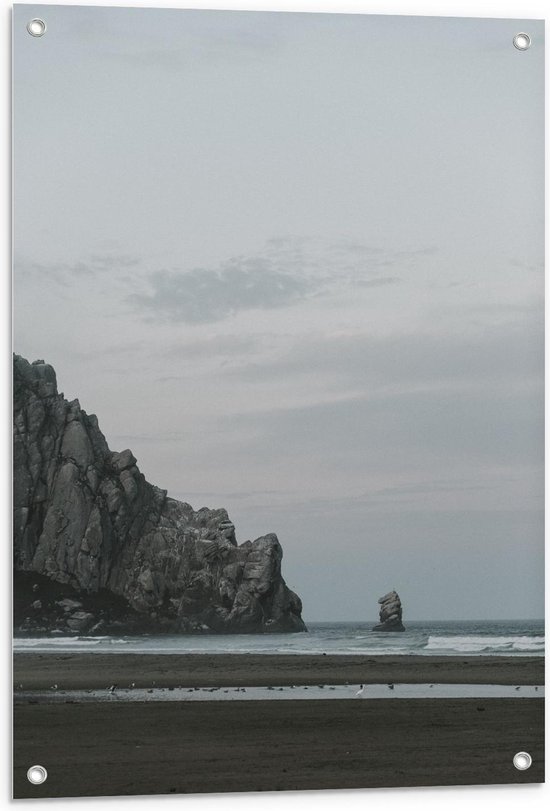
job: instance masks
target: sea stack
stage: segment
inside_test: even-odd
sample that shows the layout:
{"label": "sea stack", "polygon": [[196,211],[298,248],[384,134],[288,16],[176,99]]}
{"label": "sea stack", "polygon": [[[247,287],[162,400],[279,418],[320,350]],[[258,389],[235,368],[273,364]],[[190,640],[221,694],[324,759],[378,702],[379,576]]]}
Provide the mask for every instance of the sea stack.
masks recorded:
{"label": "sea stack", "polygon": [[393,632],[401,632],[406,630],[402,623],[402,606],[399,596],[395,590],[393,590],[377,600],[380,605],[379,617],[380,623],[373,627],[372,631]]}

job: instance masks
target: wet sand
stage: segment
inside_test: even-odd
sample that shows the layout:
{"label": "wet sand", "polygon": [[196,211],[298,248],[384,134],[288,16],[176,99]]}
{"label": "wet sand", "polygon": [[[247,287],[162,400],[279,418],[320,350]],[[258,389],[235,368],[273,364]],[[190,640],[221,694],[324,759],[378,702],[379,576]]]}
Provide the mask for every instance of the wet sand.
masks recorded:
{"label": "wet sand", "polygon": [[24,689],[48,689],[56,683],[59,689],[101,689],[113,684],[141,687],[248,686],[290,685],[400,682],[404,683],[521,684],[540,685],[544,683],[544,657],[450,656],[379,656],[208,654],[145,654],[39,653],[23,652],[14,655],[14,685],[23,684]]}
{"label": "wet sand", "polygon": [[[22,700],[14,705],[14,794],[16,798],[348,788],[541,782],[544,778],[544,702],[542,698],[474,698],[278,701],[117,702],[113,701],[44,703],[29,697],[27,691],[48,689],[56,683],[58,690],[102,689],[112,684],[141,687],[291,685],[405,683],[543,685],[544,659],[536,657],[470,657],[241,655],[55,654],[19,653],[14,656],[14,685]],[[33,764],[45,765],[49,779],[41,786],[33,786],[26,780],[26,770]],[[513,754],[522,750],[530,752],[534,765],[523,773],[512,766]]]}
{"label": "wet sand", "polygon": [[[543,728],[544,710],[542,699],[387,700],[355,701],[184,703],[23,705],[15,707],[15,798],[315,789],[543,782],[544,778]],[[48,780],[41,786],[32,786],[26,779],[26,769],[33,764],[43,764],[48,770]],[[534,763],[528,771],[518,772],[511,763],[514,753],[524,750],[530,752]]]}

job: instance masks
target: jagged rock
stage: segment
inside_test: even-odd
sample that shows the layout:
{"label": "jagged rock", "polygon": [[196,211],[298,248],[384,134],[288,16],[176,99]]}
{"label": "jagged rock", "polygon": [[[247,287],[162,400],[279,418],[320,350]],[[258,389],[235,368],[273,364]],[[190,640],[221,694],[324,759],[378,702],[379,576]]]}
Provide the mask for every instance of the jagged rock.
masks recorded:
{"label": "jagged rock", "polygon": [[78,601],[67,598],[57,601],[57,605],[61,607],[65,613],[69,613],[82,608],[82,603]]}
{"label": "jagged rock", "polygon": [[373,631],[396,631],[398,632],[406,630],[402,623],[402,608],[400,599],[396,591],[392,591],[377,600],[380,605],[379,617],[380,623],[373,627]]}
{"label": "jagged rock", "polygon": [[69,616],[66,622],[67,627],[73,632],[82,633],[86,633],[95,623],[95,618],[93,614],[82,611],[77,611]]}
{"label": "jagged rock", "polygon": [[[205,629],[220,632],[305,631],[300,598],[287,588],[281,574],[282,550],[276,535],[271,533],[238,546],[233,525],[224,509],[194,509],[188,504],[168,497],[166,491],[146,482],[131,451],[111,452],[95,418],[82,410],[78,400],[68,401],[57,391],[55,370],[43,361],[31,363],[16,354],[14,358],[14,559],[16,572],[33,572],[71,590],[79,599],[76,605],[51,609],[51,623],[58,628],[61,620],[56,613],[62,608],[71,631],[91,628],[96,619],[93,595],[108,593],[122,597],[128,610],[121,621],[121,631],[136,614],[158,629],[186,632]],[[80,611],[85,594],[89,611]]]}

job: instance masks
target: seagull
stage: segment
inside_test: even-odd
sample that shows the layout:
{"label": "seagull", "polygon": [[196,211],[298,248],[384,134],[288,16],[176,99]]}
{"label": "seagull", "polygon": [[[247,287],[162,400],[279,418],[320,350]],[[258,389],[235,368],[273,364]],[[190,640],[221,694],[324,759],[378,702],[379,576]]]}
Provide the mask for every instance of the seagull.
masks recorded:
{"label": "seagull", "polygon": [[50,689],[55,690],[59,689],[58,688],[58,686],[59,685],[55,684],[51,686]]}
{"label": "seagull", "polygon": [[114,694],[117,688],[117,684],[113,684],[108,688],[108,692],[111,694]]}
{"label": "seagull", "polygon": [[358,696],[362,695],[364,691],[364,686],[365,685],[361,684],[358,691],[357,691],[355,695]]}
{"label": "seagull", "polygon": [[135,688],[135,682],[132,682],[130,686],[131,688]]}

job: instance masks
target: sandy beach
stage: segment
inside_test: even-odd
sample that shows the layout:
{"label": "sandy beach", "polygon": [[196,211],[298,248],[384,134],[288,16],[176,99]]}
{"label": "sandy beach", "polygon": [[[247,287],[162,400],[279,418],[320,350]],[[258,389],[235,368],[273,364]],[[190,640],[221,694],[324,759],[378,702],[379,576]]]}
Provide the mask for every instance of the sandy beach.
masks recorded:
{"label": "sandy beach", "polygon": [[61,689],[77,689],[104,688],[114,683],[121,686],[135,683],[136,687],[252,686],[263,685],[370,683],[392,682],[411,683],[464,683],[517,685],[522,684],[540,685],[544,683],[544,661],[543,657],[447,656],[327,656],[228,654],[144,654],[26,653],[14,654],[14,685],[23,684],[24,689],[49,689],[54,683]]}
{"label": "sandy beach", "polygon": [[[516,699],[439,701],[421,700],[407,701],[264,702],[179,704],[152,704],[40,705],[15,707],[15,798],[279,790],[542,782],[544,778],[543,735],[543,699]],[[36,762],[48,768],[48,781],[40,787],[27,783],[26,769]],[[534,765],[524,773],[512,766],[512,756],[521,749],[531,752]]]}
{"label": "sandy beach", "polygon": [[[15,798],[213,792],[542,782],[544,778],[544,699],[388,700],[372,701],[263,701],[175,703],[72,703],[15,703],[14,794]],[[201,655],[172,656],[69,654],[16,654],[14,681],[37,691],[56,683],[60,689],[86,689],[124,682],[156,686],[350,683],[403,682],[543,684],[543,659],[522,657],[333,657]],[[26,781],[26,769],[36,762],[48,768],[48,781],[40,787]],[[519,750],[530,751],[534,765],[526,772],[517,771],[512,764],[512,756]]]}

